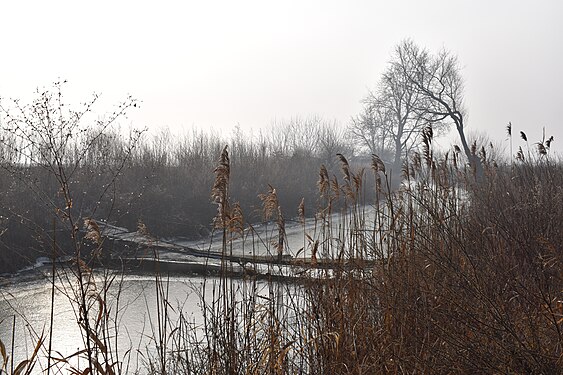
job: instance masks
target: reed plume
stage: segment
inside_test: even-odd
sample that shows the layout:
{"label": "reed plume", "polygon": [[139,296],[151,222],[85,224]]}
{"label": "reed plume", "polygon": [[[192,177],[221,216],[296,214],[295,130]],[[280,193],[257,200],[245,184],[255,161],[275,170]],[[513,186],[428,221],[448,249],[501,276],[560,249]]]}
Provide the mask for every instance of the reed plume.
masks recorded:
{"label": "reed plume", "polygon": [[419,153],[415,151],[413,155],[413,165],[414,169],[416,172],[420,172],[421,170],[422,165],[420,153]]}
{"label": "reed plume", "polygon": [[102,240],[101,232],[99,227],[97,223],[94,219],[88,218],[84,220],[84,225],[86,229],[86,232],[85,239],[92,241],[94,244],[99,245],[101,244]]}
{"label": "reed plume", "polygon": [[538,151],[538,153],[542,156],[548,155],[547,154],[547,150],[543,143],[539,142],[537,143],[536,143]]}
{"label": "reed plume", "polygon": [[227,214],[227,220],[228,226],[227,226],[230,233],[236,234],[240,236],[244,231],[244,216],[239,202],[235,202],[232,206]]}
{"label": "reed plume", "polygon": [[357,173],[353,174],[353,178],[354,190],[356,194],[356,195],[360,193],[362,185],[363,185],[363,178],[365,171],[364,167],[363,169],[362,167]]}
{"label": "reed plume", "polygon": [[340,186],[338,182],[338,180],[336,176],[333,176],[333,177],[330,184],[331,186],[331,191],[333,192],[334,196],[335,199],[339,199],[340,195]]}
{"label": "reed plume", "polygon": [[264,220],[271,220],[275,213],[276,217],[276,224],[278,228],[278,241],[276,245],[279,261],[281,258],[283,253],[285,236],[286,236],[285,225],[285,220],[279,201],[277,193],[275,188],[268,184],[269,188],[268,193],[264,194],[259,194],[259,197],[262,202],[263,209],[262,209]]}
{"label": "reed plume", "polygon": [[302,198],[298,207],[298,217],[299,221],[301,224],[305,224],[305,209],[304,198]]}
{"label": "reed plume", "polygon": [[264,194],[259,194],[259,198],[262,202],[262,211],[264,220],[270,220],[277,211],[279,204],[276,189],[270,185],[268,185],[268,193]]}
{"label": "reed plume", "polygon": [[480,152],[479,151],[479,156],[483,164],[486,164],[487,160],[487,155],[486,150],[484,146],[482,146]]}
{"label": "reed plume", "polygon": [[212,200],[217,206],[217,214],[214,220],[214,226],[217,228],[226,228],[228,224],[229,205],[228,198],[228,190],[230,175],[230,161],[227,148],[227,144],[223,149],[219,159],[218,165],[214,171],[216,175],[215,181],[211,191],[211,196]]}
{"label": "reed plume", "polygon": [[319,179],[317,183],[317,184],[321,197],[326,197],[328,192],[329,192],[330,179],[329,178],[327,169],[325,165],[324,164],[320,166],[319,175]]}
{"label": "reed plume", "polygon": [[372,158],[371,167],[373,169],[374,173],[382,172],[384,175],[386,172],[386,170],[384,162],[381,159],[378,155],[374,154],[372,154]]}
{"label": "reed plume", "polygon": [[431,126],[430,125],[426,127],[425,127],[423,131],[422,130],[423,151],[423,155],[427,165],[429,168],[432,164],[433,155],[431,149],[431,145],[433,138],[433,131]]}
{"label": "reed plume", "polygon": [[525,159],[523,151],[521,147],[519,145],[519,149],[516,155],[516,159],[520,161],[525,161]]}
{"label": "reed plume", "polygon": [[339,159],[341,163],[341,167],[343,172],[345,181],[346,183],[350,183],[351,181],[351,176],[349,164],[347,160],[342,154],[338,153],[339,154],[336,154]]}

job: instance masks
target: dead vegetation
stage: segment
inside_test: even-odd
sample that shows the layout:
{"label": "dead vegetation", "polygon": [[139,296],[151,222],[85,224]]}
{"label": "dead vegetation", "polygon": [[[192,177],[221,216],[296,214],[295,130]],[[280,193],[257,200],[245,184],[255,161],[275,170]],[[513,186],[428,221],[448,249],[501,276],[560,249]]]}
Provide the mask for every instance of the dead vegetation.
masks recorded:
{"label": "dead vegetation", "polygon": [[[306,211],[315,206],[317,222],[313,231],[303,229],[302,269],[298,281],[283,280],[285,269],[276,264],[268,264],[270,278],[260,282],[252,273],[233,280],[227,262],[223,261],[220,277],[204,279],[209,288],[201,288],[200,303],[204,323],[198,324],[174,310],[169,294],[168,275],[161,273],[155,261],[156,320],[151,323],[153,350],[142,367],[130,369],[127,357],[117,346],[120,274],[103,269],[104,240],[96,221],[77,215],[73,173],[80,173],[79,160],[61,152],[68,149],[57,143],[26,156],[45,159],[32,167],[45,172],[58,194],[55,200],[39,191],[40,202],[47,202],[57,215],[47,246],[53,259],[68,245],[75,261],[71,266],[52,265],[52,292],[59,281],[68,287],[63,293],[73,306],[84,341],[83,349],[61,358],[51,347],[52,320],[42,333],[35,333],[36,343],[28,358],[14,360],[5,337],[0,338],[1,372],[25,374],[37,371],[48,373],[98,374],[137,373],[243,374],[506,373],[561,374],[563,366],[563,230],[563,167],[550,153],[552,138],[536,143],[537,153],[527,147],[518,149],[515,161],[492,160],[489,146],[473,144],[470,151],[484,169],[479,177],[456,148],[442,155],[433,149],[431,128],[424,130],[422,147],[403,165],[403,182],[399,190],[393,192],[384,162],[373,154],[370,172],[351,164],[342,153],[332,159],[340,164],[342,177],[335,177],[324,164],[309,179],[317,180],[317,199],[308,208],[300,198],[290,208],[282,205],[283,186],[272,184],[260,195],[263,217],[275,222],[276,230],[262,243],[279,256],[287,252],[286,225],[287,212],[295,212],[303,225]],[[231,245],[246,223],[241,205],[231,200],[238,190],[233,185],[234,163],[242,163],[223,146],[216,151],[221,156],[207,187],[212,187],[211,201],[217,205],[214,228],[222,233],[222,255],[231,255]],[[68,122],[63,121],[50,138],[64,142]],[[123,162],[109,172],[115,179],[101,191],[107,193],[127,164]],[[24,182],[26,169],[7,164],[3,166]],[[49,112],[51,96],[36,102],[36,109]],[[55,226],[65,224],[71,240],[61,240]],[[141,222],[138,229],[149,238],[149,226]],[[329,260],[331,267],[320,267],[321,262]],[[132,146],[124,155],[134,158]],[[52,293],[51,316],[55,313]],[[110,293],[113,284],[119,293]]]}

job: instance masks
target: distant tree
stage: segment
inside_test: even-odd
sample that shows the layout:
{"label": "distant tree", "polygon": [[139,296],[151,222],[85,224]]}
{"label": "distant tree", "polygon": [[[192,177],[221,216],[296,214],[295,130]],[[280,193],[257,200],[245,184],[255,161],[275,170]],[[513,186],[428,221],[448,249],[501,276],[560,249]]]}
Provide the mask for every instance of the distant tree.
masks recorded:
{"label": "distant tree", "polygon": [[482,164],[475,151],[470,148],[465,135],[465,116],[466,112],[464,104],[464,85],[457,56],[444,49],[433,56],[428,50],[419,48],[412,40],[405,40],[396,48],[396,58],[392,64],[394,70],[399,71],[417,98],[413,106],[413,110],[418,118],[427,123],[434,124],[448,122],[454,124],[459,135],[462,148],[470,164],[475,170],[479,177],[482,173]]}
{"label": "distant tree", "polygon": [[422,132],[428,125],[432,126],[434,134],[438,134],[453,123],[458,132],[463,150],[470,164],[476,171],[479,176],[482,172],[482,165],[478,156],[468,143],[465,134],[465,115],[463,82],[457,57],[445,49],[434,55],[427,50],[419,47],[411,40],[405,40],[397,45],[391,60],[375,91],[370,93],[363,101],[364,107],[361,114],[352,120],[350,131],[352,137],[371,152],[385,156],[392,154],[393,169],[400,170],[403,159],[411,149],[418,146]]}
{"label": "distant tree", "polygon": [[433,123],[436,131],[441,130],[445,125],[435,117],[429,116],[421,116],[417,109],[424,105],[425,99],[417,88],[405,73],[401,63],[407,45],[403,43],[397,46],[390,62],[379,82],[375,91],[369,93],[363,101],[364,105],[362,113],[357,117],[353,119],[350,129],[352,136],[371,152],[378,155],[392,163],[392,170],[400,171],[404,157],[418,144],[422,131],[429,123]]}
{"label": "distant tree", "polygon": [[370,153],[378,155],[384,159],[388,159],[389,151],[393,143],[392,136],[387,125],[390,123],[389,112],[384,110],[377,105],[373,105],[375,96],[372,92],[362,101],[364,105],[360,114],[353,118],[350,125],[349,130],[352,139],[358,143],[360,150],[364,150]]}
{"label": "distant tree", "polygon": [[296,116],[288,120],[284,119],[274,121],[268,131],[271,145],[274,155],[294,155],[313,156],[317,151],[319,139],[318,132],[324,121],[321,117],[317,116],[300,117]]}
{"label": "distant tree", "polygon": [[353,150],[351,145],[346,136],[345,131],[336,121],[330,121],[318,116],[310,116],[306,117],[295,117],[288,120],[277,121],[273,123],[269,134],[269,141],[273,154],[278,156],[285,155],[296,157],[316,158],[320,163],[331,164],[334,162],[336,153],[341,153],[349,155],[353,154]]}

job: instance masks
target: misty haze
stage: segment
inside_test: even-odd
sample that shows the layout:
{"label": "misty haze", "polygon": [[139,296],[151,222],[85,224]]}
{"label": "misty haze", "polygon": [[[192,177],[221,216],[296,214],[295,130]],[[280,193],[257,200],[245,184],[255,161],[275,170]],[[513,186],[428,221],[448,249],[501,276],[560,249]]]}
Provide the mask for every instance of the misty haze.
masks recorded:
{"label": "misty haze", "polygon": [[0,63],[0,374],[443,374],[506,373],[563,374],[563,174],[560,115],[563,80],[563,5],[556,1],[451,4],[441,0],[425,2],[262,2],[176,3],[100,2],[94,3],[22,1],[4,6],[0,15],[3,52]]}

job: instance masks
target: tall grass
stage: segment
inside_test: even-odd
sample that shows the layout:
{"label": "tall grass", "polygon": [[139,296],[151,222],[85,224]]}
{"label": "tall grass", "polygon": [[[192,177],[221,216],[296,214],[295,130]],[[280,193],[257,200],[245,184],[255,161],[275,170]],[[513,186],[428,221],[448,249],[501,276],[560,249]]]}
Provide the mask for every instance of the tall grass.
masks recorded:
{"label": "tall grass", "polygon": [[[123,149],[121,164],[87,162],[88,151],[74,155],[63,130],[73,122],[59,121],[60,127],[50,128],[51,148],[35,139],[28,154],[2,152],[21,159],[3,163],[3,168],[23,183],[29,175],[42,176],[46,191],[37,191],[37,202],[50,205],[58,219],[51,233],[43,231],[44,250],[54,259],[61,254],[74,254],[71,266],[52,265],[51,313],[55,313],[55,287],[73,306],[83,341],[82,348],[61,358],[53,349],[52,323],[41,332],[33,332],[35,343],[27,358],[15,360],[6,347],[7,338],[0,338],[2,371],[13,373],[34,372],[88,374],[144,373],[237,374],[509,373],[561,373],[563,366],[563,230],[563,166],[550,154],[551,138],[537,143],[536,152],[526,143],[526,152],[519,149],[514,161],[493,160],[491,148],[474,143],[470,152],[483,163],[483,177],[466,165],[457,148],[443,155],[433,149],[432,129],[424,130],[422,147],[403,165],[401,188],[393,190],[395,178],[376,154],[366,166],[353,163],[341,152],[329,160],[302,158],[299,151],[290,156],[239,142],[230,148],[204,137],[195,138],[187,153],[171,158],[171,153],[161,152],[168,142],[133,147],[139,136]],[[120,348],[118,338],[123,327],[119,322],[122,272],[103,268],[111,247],[94,215],[123,209],[117,196],[127,194],[118,177],[131,173],[144,178],[154,173],[176,182],[169,186],[146,183],[142,193],[156,198],[171,194],[170,186],[180,185],[177,172],[185,161],[210,172],[208,177],[195,182],[207,187],[205,201],[216,204],[212,230],[221,236],[221,266],[218,276],[207,276],[199,294],[202,322],[195,322],[170,300],[170,275],[160,271],[151,219],[143,212],[134,220],[146,248],[154,253],[155,318],[148,321],[153,349],[146,352],[142,366],[133,366],[129,361],[133,348]],[[252,262],[242,265],[233,264],[233,240],[247,238],[248,253],[255,254],[255,246],[264,246],[276,262],[268,263],[266,271]],[[96,167],[102,182],[92,178],[102,196],[90,209],[83,200],[77,208],[82,176],[92,176],[89,169]],[[307,173],[296,180],[311,187],[306,198],[284,199],[289,173]],[[303,249],[288,248],[287,223],[293,216],[303,227]],[[274,168],[281,175],[269,185],[254,187],[257,166]],[[91,137],[86,150],[111,145],[103,127]],[[12,132],[15,144],[44,124],[25,120],[30,129]],[[50,114],[53,97],[43,95],[33,108]],[[263,238],[249,223],[259,216],[269,225]],[[20,214],[17,218],[39,232],[41,219]],[[296,172],[296,160],[319,162],[314,173],[308,166]],[[244,205],[234,200],[251,193],[257,203]],[[306,225],[305,212],[310,213],[312,225]],[[8,212],[15,212],[15,206],[6,205]],[[65,232],[56,231],[58,224],[66,228]]]}
{"label": "tall grass", "polygon": [[[245,373],[287,374],[292,373],[558,373],[562,366],[563,280],[561,269],[561,226],[563,169],[547,155],[509,165],[484,161],[486,176],[477,182],[472,171],[463,167],[457,156],[430,157],[430,149],[404,166],[404,182],[400,191],[390,191],[384,166],[375,156],[372,165],[378,201],[368,210],[361,199],[363,171],[352,168],[341,155],[342,177],[328,181],[324,166],[320,169],[318,225],[303,232],[306,258],[296,257],[294,261],[300,271],[288,273],[274,264],[264,278],[248,272],[241,278],[234,278],[231,265],[224,259],[221,275],[205,279],[213,286],[210,295],[201,295],[202,326],[181,314],[173,319],[166,311],[173,302],[168,300],[166,275],[157,274],[159,324],[153,336],[158,349],[138,371],[152,373],[236,374]],[[215,227],[222,232],[223,254],[229,255],[231,241],[244,226],[239,207],[229,201],[229,158],[225,147],[217,168],[213,197],[218,207]],[[262,195],[264,215],[275,218],[277,228],[264,242],[270,244],[273,256],[291,250],[284,248],[283,211],[276,198],[277,190],[272,187]],[[111,373],[99,365],[104,346],[91,339],[96,347],[82,353],[92,356],[92,372]],[[100,311],[110,302],[98,292]],[[121,367],[110,367],[116,374]]]}
{"label": "tall grass", "polygon": [[[391,192],[384,165],[375,156],[372,165],[378,199],[371,210],[366,210],[361,199],[363,171],[352,169],[343,156],[339,156],[343,178],[328,180],[325,168],[321,167],[319,183],[320,202],[318,227],[304,233],[304,243],[310,256],[298,278],[289,274],[286,282],[262,281],[267,295],[261,295],[256,278],[240,280],[236,294],[231,293],[232,283],[217,292],[224,300],[207,307],[205,340],[208,350],[203,352],[194,330],[191,339],[176,342],[183,351],[198,354],[189,358],[190,373],[352,373],[559,373],[562,367],[563,289],[561,230],[563,171],[560,164],[543,153],[512,165],[488,159],[485,147],[479,154],[485,169],[485,176],[477,180],[474,171],[465,167],[457,153],[435,156],[429,137],[420,157],[416,156],[404,167],[404,183],[399,191]],[[272,187],[263,197],[265,214],[269,215],[280,209],[275,202],[275,191]],[[170,366],[188,362],[187,357],[179,356]],[[336,221],[333,209],[343,221]],[[278,247],[279,237],[272,242]]]}
{"label": "tall grass", "polygon": [[562,168],[542,152],[534,160],[517,163],[512,168],[487,160],[483,151],[480,156],[486,168],[486,178],[476,183],[473,172],[462,169],[446,156],[437,161],[426,148],[421,162],[415,157],[412,164],[405,166],[405,183],[401,191],[390,194],[379,206],[374,234],[371,241],[365,241],[366,249],[373,249],[377,262],[369,273],[343,272],[330,279],[313,283],[310,293],[319,331],[338,337],[337,344],[327,343],[315,354],[326,373],[557,373],[562,369],[562,309],[563,285],[561,236]]}

